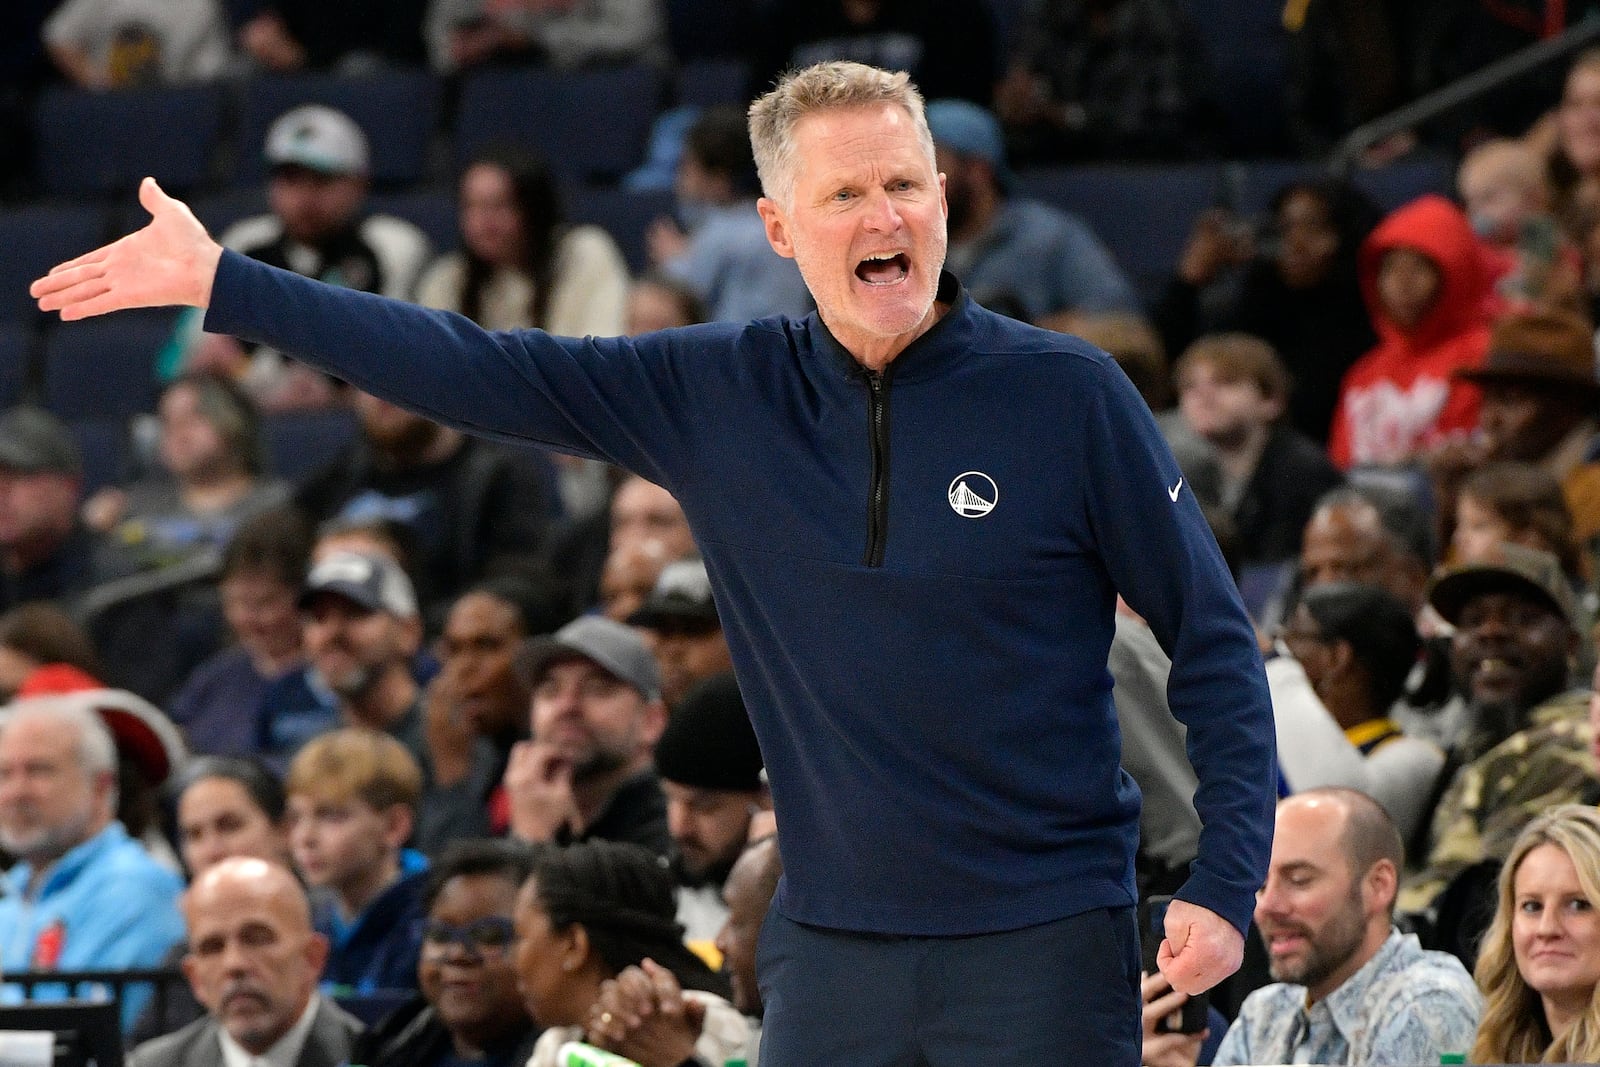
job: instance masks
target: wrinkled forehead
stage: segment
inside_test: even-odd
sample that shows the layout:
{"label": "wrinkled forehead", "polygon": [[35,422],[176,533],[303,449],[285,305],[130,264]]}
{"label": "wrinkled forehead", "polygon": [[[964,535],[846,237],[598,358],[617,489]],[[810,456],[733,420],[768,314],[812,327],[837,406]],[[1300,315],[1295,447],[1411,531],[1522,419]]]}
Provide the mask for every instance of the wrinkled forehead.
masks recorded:
{"label": "wrinkled forehead", "polygon": [[0,727],[0,759],[46,761],[58,765],[81,766],[78,754],[79,731],[69,722],[40,715],[16,715]]}
{"label": "wrinkled forehead", "polygon": [[233,936],[249,930],[267,930],[281,940],[308,934],[311,929],[308,910],[286,895],[212,891],[189,895],[185,900],[184,912],[191,939],[196,940],[206,936]]}
{"label": "wrinkled forehead", "polygon": [[796,152],[796,177],[804,177],[849,168],[919,165],[932,169],[935,161],[934,146],[925,126],[920,127],[909,111],[894,103],[834,107],[812,112],[797,120],[791,134]]}

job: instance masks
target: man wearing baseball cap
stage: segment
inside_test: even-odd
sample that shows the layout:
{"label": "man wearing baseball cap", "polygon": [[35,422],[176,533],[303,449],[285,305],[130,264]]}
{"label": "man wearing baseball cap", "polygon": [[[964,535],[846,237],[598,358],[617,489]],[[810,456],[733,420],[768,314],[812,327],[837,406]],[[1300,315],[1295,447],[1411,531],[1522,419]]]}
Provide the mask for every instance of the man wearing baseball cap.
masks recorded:
{"label": "man wearing baseball cap", "polygon": [[321,104],[306,104],[279,115],[267,132],[263,152],[269,168],[268,199],[272,214],[243,220],[224,233],[222,243],[252,257],[324,281],[392,296],[408,297],[430,252],[425,236],[413,225],[388,216],[365,216],[364,207],[369,190],[370,150],[366,134],[347,114]]}
{"label": "man wearing baseball cap", "polygon": [[733,669],[731,656],[713,598],[704,561],[697,559],[672,562],[664,567],[644,604],[625,621],[642,630],[661,671],[663,699],[673,709],[697,683]]}
{"label": "man wearing baseball cap", "polygon": [[[249,257],[328,283],[410,300],[417,281],[433,252],[426,236],[413,223],[388,215],[366,213],[371,156],[366,135],[349,115],[325,105],[307,103],[278,116],[267,132],[262,153],[269,170],[266,192],[270,213],[246,218],[224,229],[219,242]],[[329,381],[272,350],[213,335],[205,335],[185,356],[186,364],[243,374],[258,399],[269,407],[282,407],[326,397]]]}
{"label": "man wearing baseball cap", "polygon": [[15,407],[0,413],[0,611],[30,600],[67,600],[94,584],[92,537],[78,521],[82,467],[80,452],[70,432],[57,418],[39,408]]}
{"label": "man wearing baseball cap", "polygon": [[1036,324],[1056,314],[1137,311],[1138,303],[1131,286],[1109,252],[1081,218],[1039,201],[1009,196],[1012,177],[1006,161],[1004,137],[998,120],[987,109],[963,99],[931,101],[926,111],[940,171],[946,173],[949,235],[948,269],[957,274],[980,302],[1005,298]]}
{"label": "man wearing baseball cap", "polygon": [[1423,872],[1409,882],[1399,898],[1402,911],[1421,911],[1429,907],[1454,878],[1485,859],[1500,859],[1527,820],[1552,805],[1576,801],[1593,782],[1594,772],[1588,748],[1588,691],[1571,687],[1572,666],[1580,638],[1572,590],[1554,555],[1513,544],[1501,544],[1491,558],[1441,569],[1429,587],[1429,604],[1455,628],[1450,654],[1454,685],[1470,711],[1469,734],[1453,753],[1444,773],[1458,767],[1434,813]]}
{"label": "man wearing baseball cap", "polygon": [[652,763],[652,753],[667,721],[656,662],[636,630],[600,616],[583,616],[550,635],[527,641],[517,663],[530,685],[531,740],[514,746],[505,776],[511,832],[515,837],[535,842],[599,839],[634,842],[666,857],[671,851],[665,797]]}
{"label": "man wearing baseball cap", "polygon": [[319,706],[276,708],[265,725],[268,756],[285,763],[306,740],[338,726],[360,726],[388,733],[403,743],[419,764],[426,764],[426,738],[421,692],[411,666],[423,636],[412,584],[396,563],[380,556],[343,551],[331,553],[311,569],[299,596],[308,680],[312,690],[330,692],[337,704],[337,714],[331,717]]}

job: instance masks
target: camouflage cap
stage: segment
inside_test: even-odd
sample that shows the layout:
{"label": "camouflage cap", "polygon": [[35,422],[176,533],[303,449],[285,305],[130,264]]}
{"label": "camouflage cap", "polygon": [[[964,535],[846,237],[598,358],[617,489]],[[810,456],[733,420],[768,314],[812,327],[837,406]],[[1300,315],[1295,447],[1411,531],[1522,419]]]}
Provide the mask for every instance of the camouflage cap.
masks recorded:
{"label": "camouflage cap", "polygon": [[1572,588],[1556,557],[1548,552],[1509,543],[1496,545],[1492,557],[1440,568],[1431,581],[1428,590],[1428,603],[1447,621],[1456,626],[1462,610],[1471,599],[1486,593],[1512,593],[1529,597],[1549,607],[1574,629],[1578,628],[1578,611]]}

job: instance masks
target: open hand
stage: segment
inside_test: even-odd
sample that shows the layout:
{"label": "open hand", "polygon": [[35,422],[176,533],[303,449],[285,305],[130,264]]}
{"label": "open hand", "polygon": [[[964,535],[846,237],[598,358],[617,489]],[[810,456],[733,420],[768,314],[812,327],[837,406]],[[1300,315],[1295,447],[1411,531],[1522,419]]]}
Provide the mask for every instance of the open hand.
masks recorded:
{"label": "open hand", "polygon": [[151,177],[142,181],[138,198],[153,219],[143,229],[53,268],[48,275],[33,282],[29,289],[42,311],[59,311],[63,320],[73,321],[124,309],[178,305],[207,308],[222,248],[208,234],[185,204],[165,194]]}

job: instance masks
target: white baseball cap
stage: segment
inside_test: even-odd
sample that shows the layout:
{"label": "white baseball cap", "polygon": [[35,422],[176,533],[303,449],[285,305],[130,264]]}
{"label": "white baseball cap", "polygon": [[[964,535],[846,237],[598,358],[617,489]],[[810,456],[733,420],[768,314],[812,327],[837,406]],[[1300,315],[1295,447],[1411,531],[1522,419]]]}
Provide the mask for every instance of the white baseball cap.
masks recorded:
{"label": "white baseball cap", "polygon": [[312,104],[295,108],[281,115],[269,129],[265,144],[265,158],[271,166],[296,165],[328,175],[344,176],[365,175],[369,168],[369,150],[367,138],[359,126],[346,114],[330,107]]}

